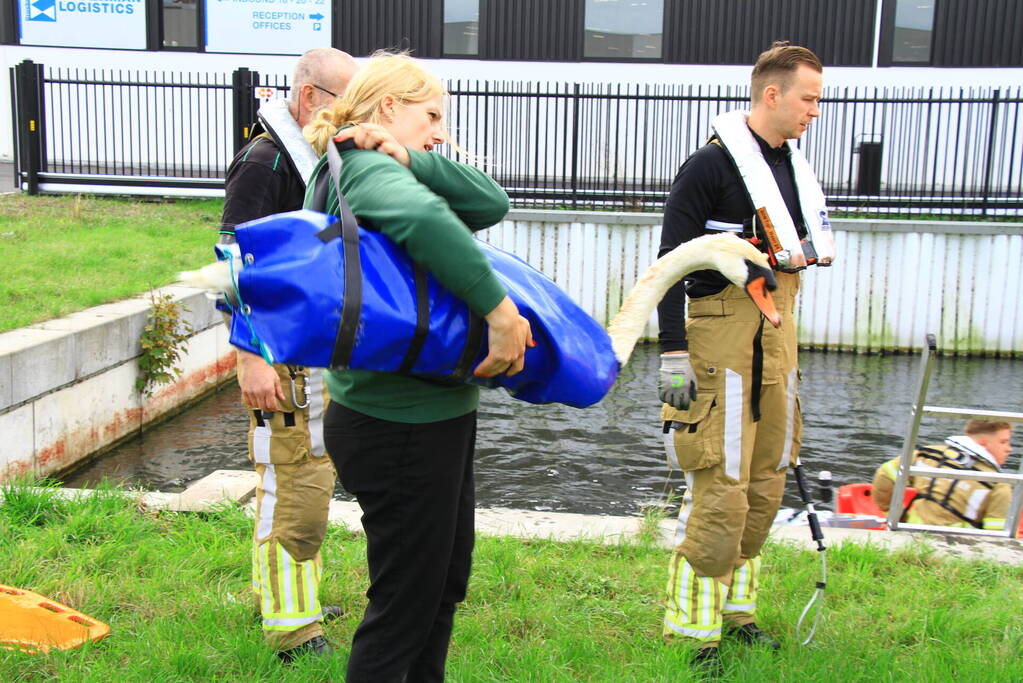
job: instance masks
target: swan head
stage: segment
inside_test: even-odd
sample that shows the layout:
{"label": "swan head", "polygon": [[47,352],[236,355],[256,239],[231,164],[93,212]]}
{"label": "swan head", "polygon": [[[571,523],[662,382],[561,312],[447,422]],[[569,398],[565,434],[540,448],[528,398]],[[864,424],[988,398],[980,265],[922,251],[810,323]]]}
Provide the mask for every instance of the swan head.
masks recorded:
{"label": "swan head", "polygon": [[769,265],[767,256],[747,241],[731,233],[719,233],[705,236],[684,243],[662,258],[666,259],[675,252],[692,254],[698,264],[695,269],[708,269],[718,271],[732,284],[743,289],[769,322],[776,328],[780,326],[781,318],[769,293],[777,288],[777,281]]}
{"label": "swan head", "polygon": [[205,290],[209,296],[217,298],[224,297],[235,306],[238,284],[237,277],[243,266],[239,246],[234,241],[215,244],[218,261],[207,265],[197,270],[180,272],[178,276],[178,281],[187,286]]}
{"label": "swan head", "polygon": [[777,289],[777,281],[771,269],[750,261],[745,261],[747,268],[747,277],[745,282],[742,286],[748,295],[767,320],[777,329],[781,324],[781,317],[777,310],[770,292]]}

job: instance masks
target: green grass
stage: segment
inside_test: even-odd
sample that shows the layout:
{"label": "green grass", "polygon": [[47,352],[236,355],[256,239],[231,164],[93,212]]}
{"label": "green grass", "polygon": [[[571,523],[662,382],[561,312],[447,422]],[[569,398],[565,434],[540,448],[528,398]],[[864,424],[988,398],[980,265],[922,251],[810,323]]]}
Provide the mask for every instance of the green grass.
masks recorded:
{"label": "green grass", "polygon": [[3,265],[3,276],[0,280],[0,332],[57,317],[100,304],[130,297],[175,281],[177,272],[211,262],[223,200],[197,200],[170,202],[144,202],[81,196],[34,196],[11,194],[0,196],[0,261]]}
{"label": "green grass", "polygon": [[[0,581],[39,592],[111,624],[112,634],[102,642],[44,656],[0,651],[0,681],[342,681],[348,644],[363,609],[366,578],[364,538],[333,526],[325,543],[326,571],[322,592],[327,602],[344,606],[348,615],[326,627],[339,652],[334,658],[282,667],[263,644],[258,620],[247,594],[251,521],[237,508],[206,515],[145,512],[110,490],[83,502],[68,502],[13,485],[0,507]],[[826,612],[814,644],[798,646],[792,629],[819,573],[818,555],[774,543],[766,549],[760,623],[784,642],[780,653],[747,648],[726,640],[722,650],[729,681],[1010,681],[1023,679],[1023,568],[942,559],[922,547],[912,552],[888,553],[851,544],[830,550]],[[677,643],[665,643],[660,636],[661,602],[668,552],[647,543],[608,546],[484,537],[478,542],[469,596],[458,612],[447,675],[450,681],[697,681],[688,668],[689,649]]]}

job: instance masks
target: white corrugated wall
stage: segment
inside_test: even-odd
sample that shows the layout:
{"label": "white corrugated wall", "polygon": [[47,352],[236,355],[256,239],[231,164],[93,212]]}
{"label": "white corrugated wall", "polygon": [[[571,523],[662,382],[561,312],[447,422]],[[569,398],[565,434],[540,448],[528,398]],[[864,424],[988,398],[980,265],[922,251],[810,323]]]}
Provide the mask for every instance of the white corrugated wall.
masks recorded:
{"label": "white corrugated wall", "polygon": [[[945,353],[1023,356],[1023,224],[835,219],[833,224],[840,257],[832,268],[811,268],[805,273],[798,305],[799,341],[805,347],[862,351],[901,351],[921,348],[926,332],[936,333],[940,350]],[[607,325],[641,272],[656,259],[660,230],[660,215],[646,214],[514,210],[501,224],[479,234],[483,239],[522,258],[552,278],[597,320]],[[657,323],[653,313],[645,337],[656,339]]]}

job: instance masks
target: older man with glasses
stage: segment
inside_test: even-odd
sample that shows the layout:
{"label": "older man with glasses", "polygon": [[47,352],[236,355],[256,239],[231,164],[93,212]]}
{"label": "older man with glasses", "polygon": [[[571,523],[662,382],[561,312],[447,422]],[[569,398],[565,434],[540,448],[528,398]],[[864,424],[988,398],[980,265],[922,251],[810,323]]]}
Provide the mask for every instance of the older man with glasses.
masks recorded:
{"label": "older man with glasses", "polygon": [[[248,451],[259,478],[253,552],[252,587],[259,604],[266,641],[286,663],[301,654],[326,655],[332,651],[323,634],[322,620],[341,613],[340,608],[319,605],[319,581],[322,569],[320,548],[325,536],[328,510],[336,475],[323,446],[321,417],[326,393],[319,370],[269,363],[262,357],[238,349],[238,377],[243,403],[249,416]],[[303,208],[306,183],[317,158],[300,130],[342,93],[358,67],[350,55],[332,48],[318,48],[305,53],[296,64],[288,100],[272,101],[261,107],[253,138],[235,155],[226,175],[225,202],[220,231],[222,244],[234,242],[234,226],[262,217]]]}

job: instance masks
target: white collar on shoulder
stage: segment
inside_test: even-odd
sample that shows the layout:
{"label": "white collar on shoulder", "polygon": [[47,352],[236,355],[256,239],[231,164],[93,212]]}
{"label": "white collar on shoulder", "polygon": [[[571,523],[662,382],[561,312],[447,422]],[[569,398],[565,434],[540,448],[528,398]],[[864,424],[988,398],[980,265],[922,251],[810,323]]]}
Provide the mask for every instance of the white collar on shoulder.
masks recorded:
{"label": "white collar on shoulder", "polygon": [[982,446],[969,436],[965,435],[950,436],[945,440],[947,444],[955,448],[966,451],[972,455],[982,459],[1000,471],[1000,467],[997,462],[987,449]]}

